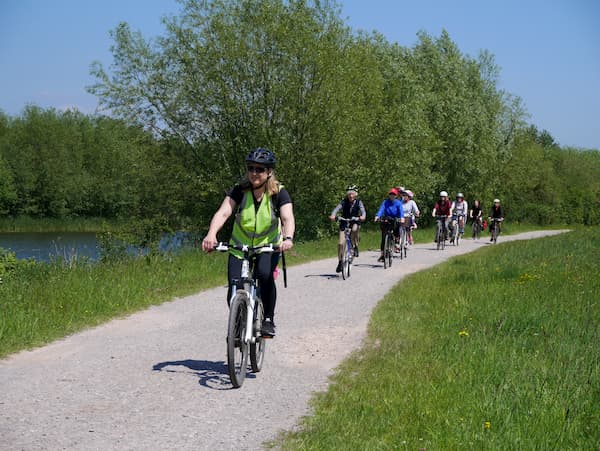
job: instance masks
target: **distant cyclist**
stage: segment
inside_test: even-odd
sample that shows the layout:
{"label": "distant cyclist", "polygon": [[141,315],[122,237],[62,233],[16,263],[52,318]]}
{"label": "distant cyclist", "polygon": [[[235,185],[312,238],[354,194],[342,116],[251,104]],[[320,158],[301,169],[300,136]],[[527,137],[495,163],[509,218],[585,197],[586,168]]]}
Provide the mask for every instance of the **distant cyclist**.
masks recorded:
{"label": "distant cyclist", "polygon": [[[494,227],[498,227],[498,236],[501,230],[500,223],[504,218],[503,208],[502,207],[499,199],[497,198],[492,202],[494,202],[489,215],[490,225],[490,234],[494,235],[491,233]],[[493,237],[489,239],[493,242]],[[492,221],[492,219],[496,219],[496,221]]]}
{"label": "distant cyclist", "polygon": [[[354,257],[359,257],[359,241],[360,223],[366,220],[366,211],[363,203],[358,197],[358,189],[354,184],[347,187],[346,195],[334,209],[331,213],[329,217],[331,221],[335,221],[337,213],[341,211],[342,218],[358,218],[354,221],[350,221],[351,231],[351,239]],[[345,241],[345,229],[349,222],[341,220],[339,224],[338,257],[337,273],[342,271],[343,248]]]}
{"label": "distant cyclist", "polygon": [[478,199],[474,199],[471,209],[469,211],[469,217],[474,224],[477,223],[479,226],[479,230],[483,230],[483,212],[482,208]]}
{"label": "distant cyclist", "polygon": [[412,230],[417,228],[416,222],[416,218],[420,217],[420,211],[416,203],[413,199],[414,195],[412,191],[406,189],[403,193],[403,206],[405,222],[404,225],[406,227],[407,231],[408,242],[413,245]]}
{"label": "distant cyclist", "polygon": [[[388,198],[382,202],[376,215],[374,220],[376,222],[383,220],[391,221],[396,244],[398,247],[400,225],[404,222],[404,215],[402,202],[398,200],[399,192],[397,188],[391,188],[388,193]],[[386,232],[390,226],[390,222],[381,222],[381,243],[380,247],[381,251],[381,255],[378,261],[383,262],[384,260],[384,245]]]}
{"label": "distant cyclist", "polygon": [[[278,182],[274,173],[276,162],[274,154],[269,149],[257,148],[245,157],[247,173],[243,180],[229,191],[219,208],[212,218],[208,232],[202,243],[202,249],[207,252],[211,252],[217,244],[217,234],[231,215],[235,213],[235,219],[230,244],[257,246],[278,243],[280,252],[266,253],[259,254],[256,259],[256,269],[257,277],[260,282],[261,296],[265,310],[265,317],[262,333],[267,336],[275,336],[274,314],[276,301],[276,288],[273,274],[280,257],[280,253],[292,248],[295,225],[292,202],[289,193]],[[230,250],[228,265],[229,290],[227,300],[229,302],[233,281],[241,277],[242,255],[240,251]]]}
{"label": "distant cyclist", "polygon": [[468,209],[468,203],[464,199],[464,195],[462,192],[458,192],[455,200],[452,204],[452,227],[456,226],[459,228],[458,232],[461,236],[464,235],[464,227],[466,223],[467,219]]}
{"label": "distant cyclist", "polygon": [[445,217],[444,222],[446,231],[448,230],[451,217],[452,213],[452,204],[448,198],[448,193],[445,191],[441,191],[439,194],[439,200],[435,204],[431,215],[435,218],[438,216]]}

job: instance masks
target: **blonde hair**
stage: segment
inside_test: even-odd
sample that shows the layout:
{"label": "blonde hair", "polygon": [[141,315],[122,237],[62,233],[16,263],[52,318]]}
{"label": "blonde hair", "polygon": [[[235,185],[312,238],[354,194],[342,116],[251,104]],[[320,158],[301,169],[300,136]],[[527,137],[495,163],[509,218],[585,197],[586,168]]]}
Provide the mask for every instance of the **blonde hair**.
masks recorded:
{"label": "blonde hair", "polygon": [[[266,185],[266,192],[268,192],[270,196],[276,195],[280,190],[280,183],[277,179],[275,175],[274,169],[271,169],[271,174],[267,180]],[[244,190],[251,189],[251,184],[247,175],[246,175],[240,183],[240,184]]]}

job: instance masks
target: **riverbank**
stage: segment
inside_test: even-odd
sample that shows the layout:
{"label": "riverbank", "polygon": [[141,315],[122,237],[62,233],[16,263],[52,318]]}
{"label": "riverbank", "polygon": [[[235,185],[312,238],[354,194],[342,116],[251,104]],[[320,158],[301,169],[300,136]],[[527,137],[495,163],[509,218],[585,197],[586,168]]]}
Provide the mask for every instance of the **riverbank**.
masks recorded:
{"label": "riverbank", "polygon": [[79,218],[61,219],[45,218],[41,219],[24,216],[13,218],[0,218],[0,232],[6,233],[13,232],[44,232],[48,233],[63,232],[97,232],[115,231],[120,230],[127,226],[128,222],[114,219],[110,220],[102,218]]}

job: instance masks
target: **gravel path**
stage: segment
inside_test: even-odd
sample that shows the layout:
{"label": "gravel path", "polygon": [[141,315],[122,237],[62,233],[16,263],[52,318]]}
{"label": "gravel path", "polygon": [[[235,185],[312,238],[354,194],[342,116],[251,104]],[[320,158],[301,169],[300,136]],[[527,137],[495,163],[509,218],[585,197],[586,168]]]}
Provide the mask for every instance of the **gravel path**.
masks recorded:
{"label": "gravel path", "polygon": [[[386,270],[376,261],[378,252],[362,251],[349,280],[344,281],[334,273],[336,260],[328,259],[293,267],[288,270],[289,289],[280,288],[277,312],[278,337],[268,342],[263,371],[257,375],[249,374],[241,389],[231,389],[225,363],[225,336],[227,317],[224,288],[210,290],[161,305],[77,334],[38,349],[19,353],[0,361],[0,450],[33,449],[214,449],[223,450],[260,449],[263,442],[276,436],[279,431],[293,429],[300,417],[310,413],[308,402],[312,393],[326,389],[332,370],[353,350],[360,347],[373,306],[404,276],[435,265],[455,255],[466,253],[487,245],[487,239],[478,241],[464,240],[459,247],[448,246],[445,251],[435,251],[433,243],[413,246],[406,261],[395,260],[392,268]],[[501,237],[500,241],[535,238],[555,234],[562,231],[544,231]]]}

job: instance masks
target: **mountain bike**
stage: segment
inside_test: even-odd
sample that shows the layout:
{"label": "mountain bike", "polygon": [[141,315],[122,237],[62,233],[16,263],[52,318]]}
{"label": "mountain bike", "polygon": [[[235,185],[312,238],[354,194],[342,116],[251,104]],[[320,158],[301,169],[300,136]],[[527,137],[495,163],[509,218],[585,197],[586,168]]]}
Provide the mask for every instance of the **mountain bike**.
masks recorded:
{"label": "mountain bike", "polygon": [[262,323],[264,319],[264,307],[260,297],[260,290],[259,283],[256,277],[254,261],[258,254],[266,252],[274,252],[278,250],[278,246],[272,244],[255,247],[244,245],[236,245],[220,242],[214,249],[224,253],[231,249],[235,249],[243,252],[241,275],[240,279],[233,280],[232,291],[229,306],[229,315],[227,333],[227,361],[228,371],[232,385],[236,388],[241,387],[246,377],[248,356],[249,356],[252,372],[260,372],[262,368],[266,346],[266,341],[261,332]]}
{"label": "mountain bike", "polygon": [[350,277],[350,271],[354,256],[354,251],[351,240],[352,221],[357,221],[360,219],[356,217],[350,218],[346,218],[338,217],[337,220],[340,221],[346,221],[346,225],[344,231],[345,236],[345,240],[343,245],[342,256],[342,276],[343,280],[344,280]]}
{"label": "mountain bike", "polygon": [[490,225],[491,241],[495,244],[500,233],[501,223],[504,220],[501,218],[490,218]]}
{"label": "mountain bike", "polygon": [[475,239],[479,239],[479,237],[483,228],[481,221],[481,218],[475,218],[473,219],[472,228],[472,238]]}
{"label": "mountain bike", "polygon": [[392,266],[393,256],[395,243],[394,230],[397,220],[397,218],[393,218],[383,217],[381,220],[382,226],[385,230],[384,243],[383,252],[384,250],[384,270]]}
{"label": "mountain bike", "polygon": [[436,236],[437,250],[443,250],[445,247],[445,242],[447,234],[446,223],[447,216],[438,216],[435,217],[437,222],[436,227]]}

